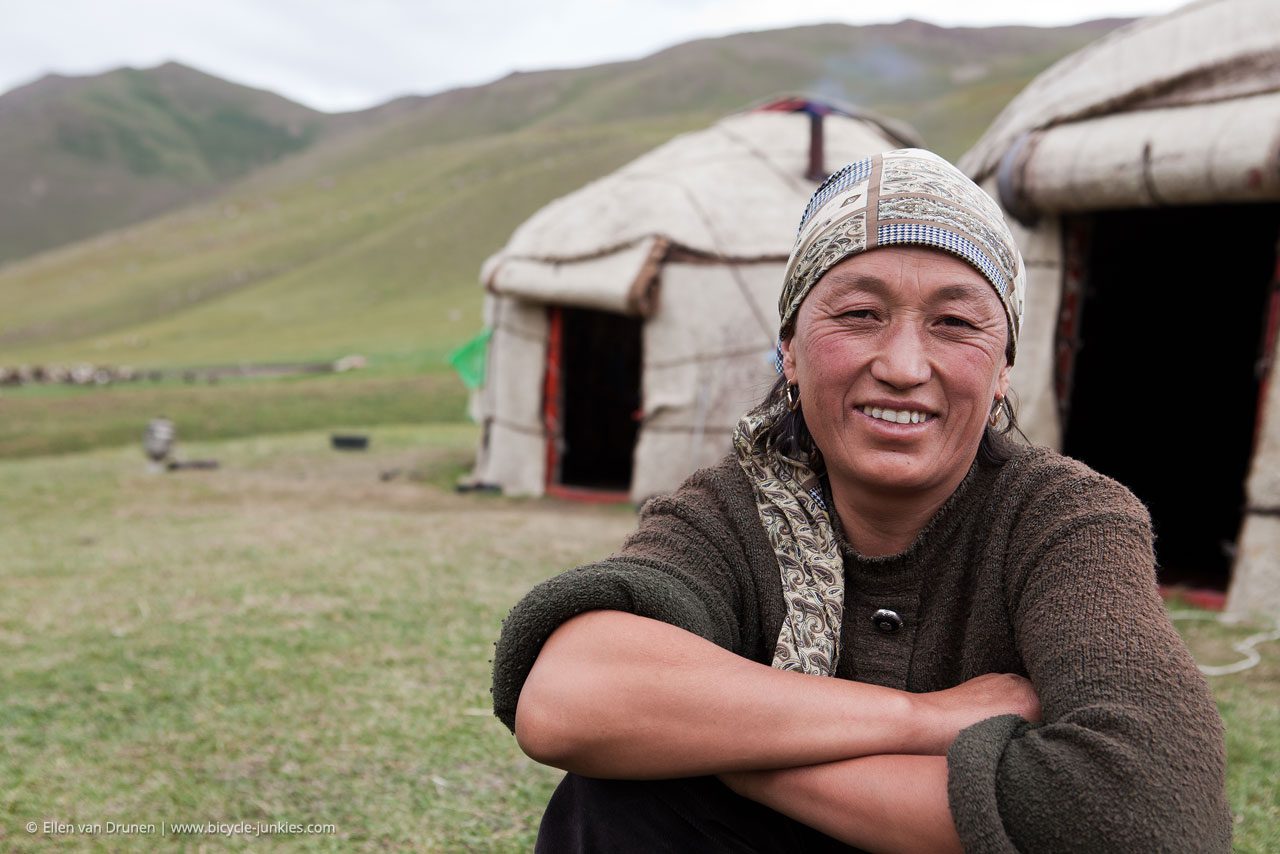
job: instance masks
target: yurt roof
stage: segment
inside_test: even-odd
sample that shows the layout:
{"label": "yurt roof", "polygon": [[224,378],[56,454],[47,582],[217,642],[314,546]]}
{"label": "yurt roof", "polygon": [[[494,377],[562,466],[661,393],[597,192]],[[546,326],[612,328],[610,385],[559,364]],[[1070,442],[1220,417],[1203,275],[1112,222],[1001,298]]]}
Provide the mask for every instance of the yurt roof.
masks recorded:
{"label": "yurt roof", "polygon": [[1211,198],[1263,199],[1280,197],[1280,172],[1276,168],[1276,134],[1280,126],[1280,4],[1274,0],[1200,0],[1161,16],[1141,20],[1113,32],[1064,59],[1038,76],[1002,112],[987,132],[960,162],[961,168],[980,182],[994,175],[1001,181],[1002,200],[1016,211],[1018,202],[1043,210],[1207,201]]}
{"label": "yurt roof", "polygon": [[645,290],[652,283],[657,265],[674,249],[705,258],[732,261],[784,260],[789,254],[799,216],[818,182],[804,177],[809,165],[810,113],[823,114],[824,162],[828,171],[880,150],[920,144],[911,129],[881,118],[799,98],[786,98],[728,117],[705,129],[680,135],[608,175],[548,204],[516,229],[506,246],[486,261],[480,277],[490,291],[549,301],[563,301],[646,315]]}

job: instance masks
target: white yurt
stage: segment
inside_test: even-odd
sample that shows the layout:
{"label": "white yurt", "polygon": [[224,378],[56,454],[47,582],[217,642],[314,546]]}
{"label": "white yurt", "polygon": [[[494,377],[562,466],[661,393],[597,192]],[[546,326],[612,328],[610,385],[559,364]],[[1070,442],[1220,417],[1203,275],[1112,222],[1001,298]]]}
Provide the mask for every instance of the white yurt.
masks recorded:
{"label": "white yurt", "polygon": [[484,382],[473,397],[472,410],[484,428],[471,484],[500,487],[507,494],[638,500],[674,489],[691,471],[719,460],[729,449],[732,430],[740,415],[761,399],[775,378],[770,359],[777,331],[777,304],[783,271],[801,213],[820,180],[843,164],[879,151],[919,144],[911,130],[885,120],[805,98],[784,98],[726,118],[707,129],[679,136],[609,175],[547,205],[517,229],[506,246],[485,263],[481,276],[486,292],[486,325],[490,330]]}
{"label": "white yurt", "polygon": [[1060,448],[1128,485],[1152,510],[1162,582],[1229,590],[1228,609],[1280,611],[1280,386],[1273,373],[1280,308],[1276,248],[1280,233],[1280,4],[1273,0],[1205,0],[1119,29],[1048,69],[1011,102],[959,165],[994,195],[1015,223],[1028,268],[1027,316],[1011,384],[1019,400],[1019,420],[1031,441]]}

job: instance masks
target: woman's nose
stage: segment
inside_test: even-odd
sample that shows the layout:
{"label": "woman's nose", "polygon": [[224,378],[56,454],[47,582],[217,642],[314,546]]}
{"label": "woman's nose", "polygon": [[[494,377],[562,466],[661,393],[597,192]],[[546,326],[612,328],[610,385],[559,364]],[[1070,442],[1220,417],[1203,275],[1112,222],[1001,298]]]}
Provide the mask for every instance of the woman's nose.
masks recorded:
{"label": "woman's nose", "polygon": [[930,378],[931,370],[927,357],[922,330],[912,323],[893,324],[884,332],[879,350],[872,364],[871,374],[874,378],[896,388],[908,388],[922,384]]}

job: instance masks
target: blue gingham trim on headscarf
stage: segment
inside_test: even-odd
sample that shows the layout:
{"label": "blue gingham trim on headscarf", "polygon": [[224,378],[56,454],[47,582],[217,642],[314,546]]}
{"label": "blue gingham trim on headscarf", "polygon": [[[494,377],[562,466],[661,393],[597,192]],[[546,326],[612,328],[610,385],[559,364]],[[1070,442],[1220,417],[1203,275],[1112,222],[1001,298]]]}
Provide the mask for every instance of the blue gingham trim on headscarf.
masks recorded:
{"label": "blue gingham trim on headscarf", "polygon": [[1002,271],[974,243],[962,236],[934,226],[914,224],[881,224],[878,230],[878,241],[880,245],[903,244],[927,245],[943,249],[962,258],[981,271],[995,289],[1003,302],[1011,284]]}

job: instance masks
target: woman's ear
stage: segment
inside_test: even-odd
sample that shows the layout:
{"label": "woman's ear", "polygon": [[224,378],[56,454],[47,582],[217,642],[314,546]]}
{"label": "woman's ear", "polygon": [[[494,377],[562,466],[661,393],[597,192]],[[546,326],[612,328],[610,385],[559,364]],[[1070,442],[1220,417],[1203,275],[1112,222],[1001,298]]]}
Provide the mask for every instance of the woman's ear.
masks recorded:
{"label": "woman's ear", "polygon": [[793,384],[797,382],[796,376],[794,352],[792,346],[793,336],[781,339],[780,344],[783,360],[783,373],[786,378],[788,383]]}
{"label": "woman's ear", "polygon": [[1006,360],[1004,365],[1000,370],[997,381],[997,396],[1002,398],[1008,396],[1009,386],[1009,375],[1012,368]]}

